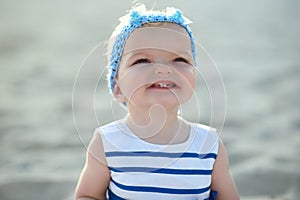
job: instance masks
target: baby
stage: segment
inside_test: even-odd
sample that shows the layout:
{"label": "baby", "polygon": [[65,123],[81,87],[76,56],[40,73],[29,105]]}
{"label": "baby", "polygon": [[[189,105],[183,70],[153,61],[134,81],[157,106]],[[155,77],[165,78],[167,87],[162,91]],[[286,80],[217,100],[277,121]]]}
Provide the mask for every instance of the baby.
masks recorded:
{"label": "baby", "polygon": [[194,39],[191,30],[188,26],[191,22],[177,9],[168,7],[163,11],[146,10],[146,6],[142,5],[133,9],[120,19],[121,23],[117,27],[110,38],[108,46],[109,52],[109,86],[114,99],[126,107],[128,113],[126,117],[97,128],[88,148],[86,163],[79,180],[76,190],[76,199],[125,199],[158,200],[169,199],[234,200],[240,199],[234,183],[230,174],[227,155],[223,144],[213,128],[199,124],[186,121],[178,115],[178,110],[181,105],[192,97],[196,83],[196,55]]}

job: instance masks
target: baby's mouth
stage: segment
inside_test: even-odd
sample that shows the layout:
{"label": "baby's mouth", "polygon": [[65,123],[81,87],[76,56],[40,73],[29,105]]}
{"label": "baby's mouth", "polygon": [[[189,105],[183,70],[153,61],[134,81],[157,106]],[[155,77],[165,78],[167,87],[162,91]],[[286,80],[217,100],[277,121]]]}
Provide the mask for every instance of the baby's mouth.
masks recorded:
{"label": "baby's mouth", "polygon": [[164,88],[168,89],[176,87],[176,84],[172,82],[157,82],[155,83],[151,85],[150,84],[150,88],[161,88],[165,89]]}

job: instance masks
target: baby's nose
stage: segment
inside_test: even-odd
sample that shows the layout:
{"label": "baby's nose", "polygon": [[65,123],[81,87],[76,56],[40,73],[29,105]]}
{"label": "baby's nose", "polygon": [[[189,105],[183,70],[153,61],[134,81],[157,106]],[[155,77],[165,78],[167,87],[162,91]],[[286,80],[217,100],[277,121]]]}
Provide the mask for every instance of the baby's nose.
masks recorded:
{"label": "baby's nose", "polygon": [[165,64],[156,63],[154,67],[154,70],[156,74],[161,75],[167,75],[172,74],[172,70],[171,67]]}

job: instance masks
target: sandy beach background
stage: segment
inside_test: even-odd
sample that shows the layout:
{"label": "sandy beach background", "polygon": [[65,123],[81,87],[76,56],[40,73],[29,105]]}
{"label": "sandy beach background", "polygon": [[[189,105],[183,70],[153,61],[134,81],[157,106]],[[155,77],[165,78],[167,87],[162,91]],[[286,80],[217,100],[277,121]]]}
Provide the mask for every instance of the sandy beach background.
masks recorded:
{"label": "sandy beach background", "polygon": [[[114,115],[119,116],[118,110],[111,101],[103,76],[104,66],[102,52],[96,50],[84,61],[92,50],[108,38],[119,16],[131,7],[131,1],[125,0],[99,1],[81,1],[61,0],[47,1],[29,0],[25,1],[1,0],[0,5],[0,156],[0,200],[7,200],[51,200],[56,199],[71,200],[78,177],[84,164],[85,146],[96,127],[113,120]],[[300,117],[299,113],[300,103],[300,43],[299,12],[300,4],[298,0],[287,0],[283,1],[265,0],[242,1],[234,0],[220,1],[184,0],[158,0],[155,7],[160,8],[164,5],[175,5],[182,9],[187,16],[195,22],[192,26],[196,38],[206,49],[216,64],[223,78],[227,98],[226,107],[226,120],[222,130],[221,136],[227,148],[232,172],[242,199],[247,200],[294,200],[300,197]],[[203,110],[205,124],[205,103]],[[151,7],[152,1],[146,4]]]}

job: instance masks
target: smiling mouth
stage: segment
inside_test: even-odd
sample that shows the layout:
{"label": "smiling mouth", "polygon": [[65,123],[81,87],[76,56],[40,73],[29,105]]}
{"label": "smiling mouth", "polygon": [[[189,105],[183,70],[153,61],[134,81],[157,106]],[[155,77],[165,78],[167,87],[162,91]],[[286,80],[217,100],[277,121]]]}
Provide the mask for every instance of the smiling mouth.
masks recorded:
{"label": "smiling mouth", "polygon": [[164,83],[162,82],[158,82],[153,84],[149,87],[151,88],[168,89],[176,87],[176,84],[171,82]]}

